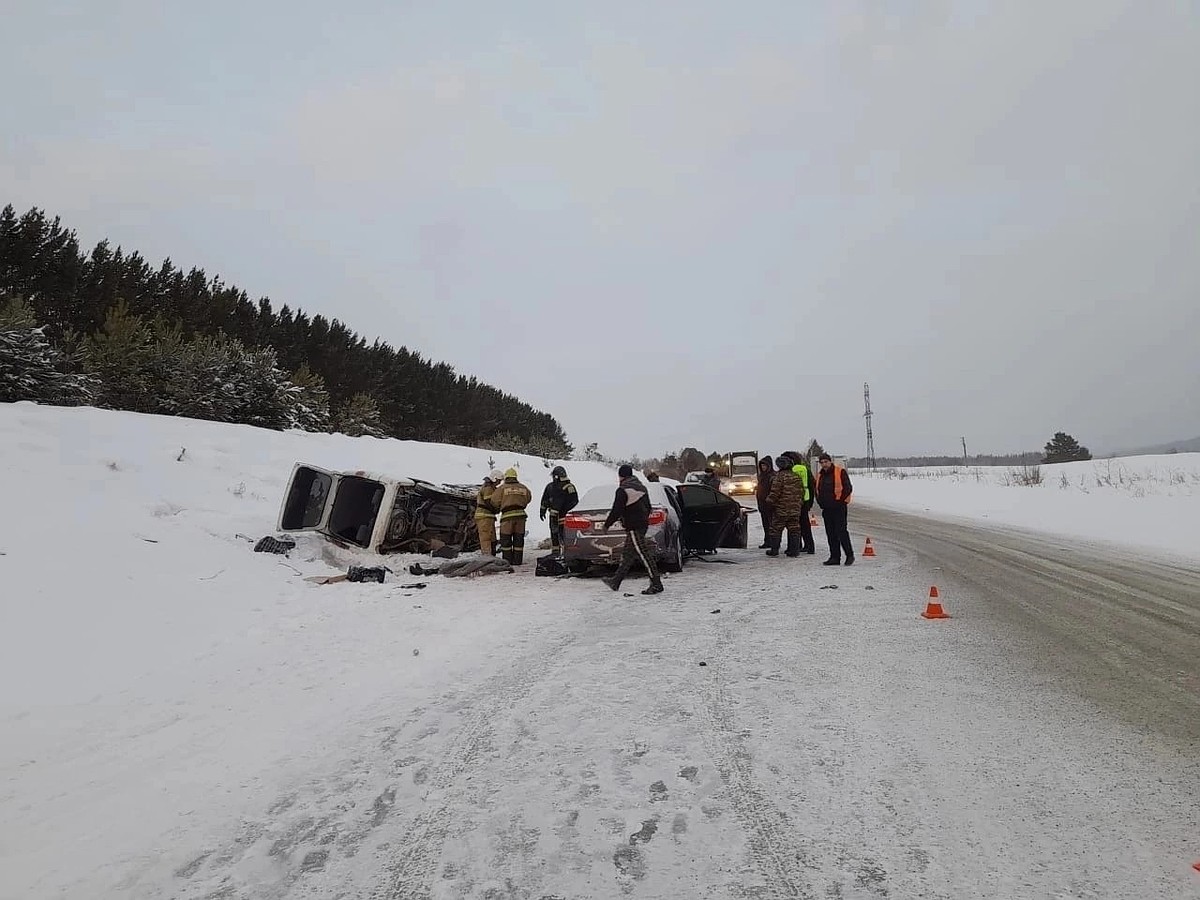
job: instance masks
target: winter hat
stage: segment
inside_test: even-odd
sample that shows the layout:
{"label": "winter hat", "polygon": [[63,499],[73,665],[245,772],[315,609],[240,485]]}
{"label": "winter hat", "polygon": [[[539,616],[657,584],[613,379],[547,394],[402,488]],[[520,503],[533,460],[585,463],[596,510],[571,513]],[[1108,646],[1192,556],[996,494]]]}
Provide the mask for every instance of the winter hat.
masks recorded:
{"label": "winter hat", "polygon": [[633,470],[631,466],[627,464],[619,466],[618,473],[619,477],[631,477],[633,474]]}
{"label": "winter hat", "polygon": [[832,461],[832,457],[827,453],[822,452],[818,457],[819,461]]}
{"label": "winter hat", "polygon": [[506,479],[509,478],[515,479],[518,477],[518,473],[516,469],[511,467],[505,471],[504,476]]}

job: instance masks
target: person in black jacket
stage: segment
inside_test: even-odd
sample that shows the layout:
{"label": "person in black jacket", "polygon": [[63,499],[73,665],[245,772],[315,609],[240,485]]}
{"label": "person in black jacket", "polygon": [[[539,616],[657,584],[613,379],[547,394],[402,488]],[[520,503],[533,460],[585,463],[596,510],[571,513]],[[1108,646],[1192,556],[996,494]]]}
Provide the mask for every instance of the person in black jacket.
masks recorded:
{"label": "person in black jacket", "polygon": [[563,517],[578,504],[579,500],[576,488],[569,479],[563,466],[556,466],[551,470],[552,480],[545,488],[541,500],[539,518],[544,521],[549,513],[550,520],[549,524],[552,552],[556,554],[561,552],[563,537]]}
{"label": "person in black jacket", "polygon": [[846,567],[853,564],[855,557],[848,532],[848,506],[851,501],[853,488],[848,474],[844,468],[835,464],[828,453],[822,453],[819,458],[820,471],[817,477],[817,501],[822,510],[831,555],[823,564],[829,566],[839,565],[844,551]]}
{"label": "person in black jacket", "polygon": [[769,530],[770,522],[770,506],[765,502],[770,493],[775,470],[774,460],[769,456],[764,456],[759,460],[758,467],[756,494],[757,503],[761,522],[764,532],[764,542],[758,549],[768,549],[769,545],[766,540],[766,535]]}
{"label": "person in black jacket", "polygon": [[646,539],[651,509],[648,488],[635,477],[631,465],[622,465],[618,471],[620,482],[616,491],[612,508],[602,529],[605,533],[619,519],[626,533],[620,564],[613,576],[606,576],[601,580],[614,591],[619,590],[621,583],[635,564],[641,562],[650,576],[650,586],[641,593],[647,595],[661,593],[664,589],[656,564],[656,552]]}

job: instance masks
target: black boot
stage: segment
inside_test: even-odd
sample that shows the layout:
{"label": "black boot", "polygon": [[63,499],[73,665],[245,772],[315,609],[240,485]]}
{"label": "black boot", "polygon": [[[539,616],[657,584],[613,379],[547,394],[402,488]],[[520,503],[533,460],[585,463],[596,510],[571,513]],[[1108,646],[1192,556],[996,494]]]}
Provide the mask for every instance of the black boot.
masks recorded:
{"label": "black boot", "polygon": [[641,592],[644,595],[651,595],[663,592],[664,587],[660,578],[658,576],[651,579],[650,584],[646,589]]}
{"label": "black boot", "polygon": [[800,539],[798,534],[794,535],[792,530],[788,529],[786,556],[793,558],[798,557],[800,553]]}
{"label": "black boot", "polygon": [[601,578],[602,582],[615,592],[620,589],[622,578],[618,575],[614,575],[610,576],[604,576]]}
{"label": "black boot", "polygon": [[828,566],[836,566],[841,565],[841,560],[836,558],[830,558],[824,561],[823,565]]}

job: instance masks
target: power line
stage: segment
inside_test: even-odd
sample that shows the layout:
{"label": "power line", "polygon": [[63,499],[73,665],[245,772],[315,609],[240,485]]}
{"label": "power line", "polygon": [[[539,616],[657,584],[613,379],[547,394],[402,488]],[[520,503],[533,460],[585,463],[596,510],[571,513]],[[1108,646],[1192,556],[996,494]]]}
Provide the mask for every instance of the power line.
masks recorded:
{"label": "power line", "polygon": [[875,471],[876,467],[876,460],[872,424],[872,412],[870,404],[870,397],[869,384],[864,383],[864,416],[866,427],[867,453],[867,462],[870,471]]}

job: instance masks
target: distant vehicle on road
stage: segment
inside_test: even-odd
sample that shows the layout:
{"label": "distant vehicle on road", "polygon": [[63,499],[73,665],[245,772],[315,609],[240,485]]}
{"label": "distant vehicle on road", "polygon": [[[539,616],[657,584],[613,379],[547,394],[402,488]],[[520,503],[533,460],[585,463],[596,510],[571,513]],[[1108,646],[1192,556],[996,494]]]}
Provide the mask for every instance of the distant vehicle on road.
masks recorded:
{"label": "distant vehicle on road", "polygon": [[696,484],[709,485],[719,490],[723,489],[724,481],[720,476],[715,476],[715,484],[713,480],[714,476],[708,474],[705,470],[688,472],[683,483],[692,484]]}
{"label": "distant vehicle on road", "polygon": [[729,461],[729,476],[726,483],[726,490],[730,495],[747,494],[754,494],[757,488],[758,462],[758,453],[754,451],[735,451],[730,454]]}

